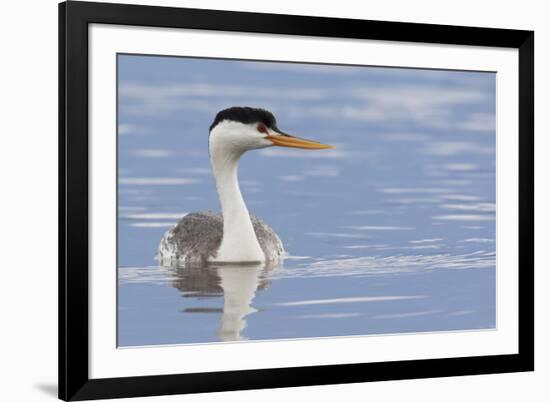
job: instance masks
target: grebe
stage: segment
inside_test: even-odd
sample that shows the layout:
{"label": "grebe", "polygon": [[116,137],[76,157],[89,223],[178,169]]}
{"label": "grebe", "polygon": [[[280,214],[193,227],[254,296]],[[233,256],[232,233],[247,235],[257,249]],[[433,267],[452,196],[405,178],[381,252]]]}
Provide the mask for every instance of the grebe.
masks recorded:
{"label": "grebe", "polygon": [[212,262],[242,263],[263,262],[276,263],[282,259],[284,252],[283,244],[275,232],[257,217],[249,213],[240,191],[237,174],[239,160],[246,151],[274,146],[290,147],[311,150],[334,148],[332,146],[292,136],[279,130],[275,118],[271,112],[263,109],[247,107],[232,107],[218,112],[210,127],[209,142],[210,160],[222,211],[221,215],[210,212],[194,212],[186,215],[164,235],[159,246],[157,258],[161,266],[202,265]]}

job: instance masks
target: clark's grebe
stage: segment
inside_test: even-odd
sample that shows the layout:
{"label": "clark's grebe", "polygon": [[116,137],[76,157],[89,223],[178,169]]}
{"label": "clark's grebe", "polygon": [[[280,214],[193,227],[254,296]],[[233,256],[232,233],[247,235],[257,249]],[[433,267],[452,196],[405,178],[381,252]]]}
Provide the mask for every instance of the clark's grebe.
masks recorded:
{"label": "clark's grebe", "polygon": [[221,215],[208,212],[194,212],[185,216],[165,234],[160,243],[157,257],[160,264],[164,266],[205,264],[209,262],[266,262],[275,263],[283,257],[284,249],[281,241],[275,232],[258,218],[249,214],[239,187],[237,175],[239,159],[246,151],[274,146],[290,147],[311,150],[332,148],[332,146],[292,136],[278,129],[275,117],[268,110],[246,107],[233,107],[219,112],[210,127],[209,143],[210,159],[222,210]]}

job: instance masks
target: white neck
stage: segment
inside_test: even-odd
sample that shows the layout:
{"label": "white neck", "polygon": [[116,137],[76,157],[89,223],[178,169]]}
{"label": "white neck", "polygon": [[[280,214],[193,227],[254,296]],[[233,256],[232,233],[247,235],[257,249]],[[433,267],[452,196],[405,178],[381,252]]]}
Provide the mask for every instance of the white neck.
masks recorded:
{"label": "white neck", "polygon": [[265,256],[259,244],[246,206],[239,188],[237,173],[239,160],[243,152],[225,148],[220,144],[211,143],[210,150],[212,168],[221,205],[223,220],[223,238],[217,254],[213,261],[235,262],[252,261],[265,261]]}

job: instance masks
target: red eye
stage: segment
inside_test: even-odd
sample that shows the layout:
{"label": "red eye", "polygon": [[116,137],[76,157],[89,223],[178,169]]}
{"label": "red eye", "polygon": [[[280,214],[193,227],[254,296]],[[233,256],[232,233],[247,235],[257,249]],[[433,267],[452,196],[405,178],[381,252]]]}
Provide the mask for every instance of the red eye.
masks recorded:
{"label": "red eye", "polygon": [[257,130],[262,133],[266,133],[267,135],[267,128],[264,124],[260,123],[257,126]]}

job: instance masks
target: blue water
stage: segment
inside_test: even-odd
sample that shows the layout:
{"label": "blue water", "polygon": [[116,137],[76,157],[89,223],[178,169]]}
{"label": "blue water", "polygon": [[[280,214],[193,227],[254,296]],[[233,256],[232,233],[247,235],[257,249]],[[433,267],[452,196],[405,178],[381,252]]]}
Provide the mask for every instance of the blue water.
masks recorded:
{"label": "blue water", "polygon": [[[493,73],[271,63],[122,55],[118,57],[119,168],[118,203],[118,262],[119,268],[118,345],[126,346],[457,330],[495,328],[495,77]],[[274,148],[248,152],[240,163],[239,178],[248,209],[275,228],[290,255],[280,267],[244,266],[169,269],[156,266],[154,257],[161,236],[186,212],[220,209],[210,168],[207,144],[208,128],[218,110],[235,105],[262,107],[273,111],[283,131],[337,146],[332,150],[314,151]]]}

